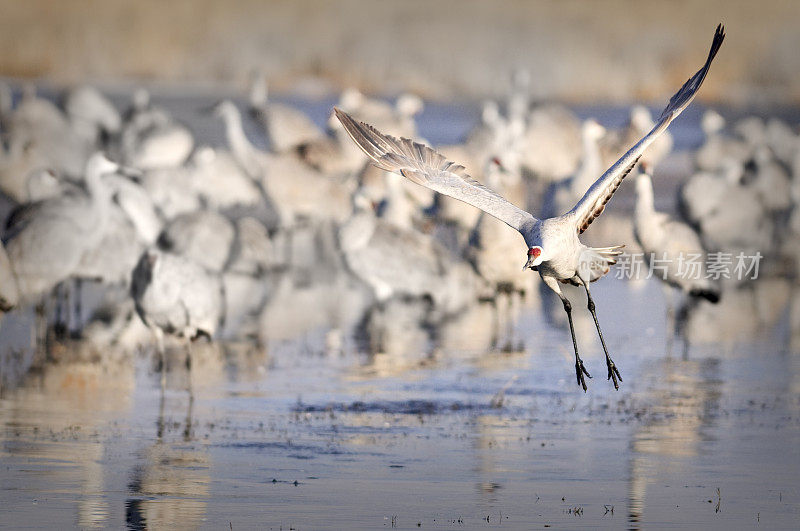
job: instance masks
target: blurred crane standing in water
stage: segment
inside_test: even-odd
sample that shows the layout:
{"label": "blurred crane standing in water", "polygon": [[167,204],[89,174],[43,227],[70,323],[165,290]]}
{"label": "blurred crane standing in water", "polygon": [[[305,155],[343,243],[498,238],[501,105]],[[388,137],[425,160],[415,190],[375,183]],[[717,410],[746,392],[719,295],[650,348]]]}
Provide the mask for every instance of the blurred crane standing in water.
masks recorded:
{"label": "blurred crane standing in water", "polygon": [[222,285],[219,276],[205,269],[186,257],[150,248],[143,253],[132,274],[131,293],[136,309],[142,320],[153,331],[160,357],[162,389],[165,384],[166,368],[164,333],[180,336],[185,340],[187,352],[187,368],[191,363],[190,341],[201,335],[213,337],[222,319],[223,301]]}
{"label": "blurred crane standing in water", "polygon": [[670,100],[652,129],[631,148],[596,181],[572,209],[564,215],[541,220],[515,206],[496,193],[471,178],[462,166],[450,161],[429,147],[405,138],[398,139],[381,133],[369,125],[357,121],[337,108],[335,114],[351,138],[379,168],[398,173],[414,182],[472,205],[501,220],[521,233],[528,248],[528,258],[524,267],[538,271],[543,280],[561,299],[568,316],[575,354],[576,381],[586,390],[585,375],[591,378],[579,355],[571,315],[572,305],[562,292],[559,283],[569,283],[584,287],[588,300],[588,308],[592,315],[605,353],[609,379],[617,390],[622,377],[608,353],[596,314],[588,284],[606,275],[620,253],[620,246],[593,248],[581,243],[578,236],[603,212],[606,204],[647,148],[691,102],[702,84],[725,36],[721,23],[716,30],[708,57],[702,68],[684,84]]}
{"label": "blurred crane standing in water", "polygon": [[720,300],[720,289],[706,276],[705,253],[699,234],[687,224],[655,210],[651,168],[649,164],[641,163],[642,172],[636,178],[636,203],[634,219],[634,231],[636,238],[644,253],[644,257],[651,267],[651,271],[656,269],[654,260],[658,260],[658,272],[653,275],[663,282],[667,306],[667,313],[670,326],[667,331],[670,343],[674,330],[674,308],[672,304],[672,288],[677,288],[693,299],[702,298],[716,304]]}
{"label": "blurred crane standing in water", "polygon": [[102,153],[96,153],[87,162],[85,176],[86,192],[79,190],[74,193],[24,205],[16,209],[7,220],[3,238],[17,284],[20,300],[27,302],[37,301],[48,294],[59,284],[69,279],[76,273],[84,255],[98,243],[103,236],[110,206],[110,191],[103,177],[118,170],[119,166],[105,158]]}

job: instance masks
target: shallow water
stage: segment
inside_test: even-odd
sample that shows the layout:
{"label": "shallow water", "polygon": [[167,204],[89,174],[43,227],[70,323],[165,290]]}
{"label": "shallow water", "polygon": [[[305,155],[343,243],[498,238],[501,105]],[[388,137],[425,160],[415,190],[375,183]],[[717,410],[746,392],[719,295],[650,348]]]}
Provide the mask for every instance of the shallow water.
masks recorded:
{"label": "shallow water", "polygon": [[499,345],[523,348],[493,348],[481,323],[492,308],[476,307],[463,323],[443,323],[429,341],[416,342],[401,353],[364,356],[348,331],[340,349],[332,349],[324,327],[294,339],[274,342],[264,354],[197,345],[190,377],[178,363],[171,369],[163,397],[148,351],[121,362],[52,364],[0,398],[0,527],[257,528],[285,529],[551,527],[560,528],[725,528],[761,525],[771,528],[795,528],[800,514],[800,359],[783,345],[783,324],[746,344],[691,347],[685,360],[678,347],[670,356],[664,350],[664,309],[659,288],[653,282],[641,287],[607,278],[594,289],[607,339],[625,380],[619,393],[604,378],[604,365],[590,322],[577,325],[592,379],[586,395],[575,384],[567,331],[549,326],[537,301],[523,309],[512,332],[503,332]]}

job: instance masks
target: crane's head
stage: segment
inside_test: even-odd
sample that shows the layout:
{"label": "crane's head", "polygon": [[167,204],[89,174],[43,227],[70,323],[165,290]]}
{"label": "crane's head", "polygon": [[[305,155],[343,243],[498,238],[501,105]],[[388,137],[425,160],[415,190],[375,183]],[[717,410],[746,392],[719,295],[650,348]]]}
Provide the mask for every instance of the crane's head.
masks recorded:
{"label": "crane's head", "polygon": [[654,195],[653,194],[652,173],[651,166],[645,162],[640,163],[640,171],[636,178],[636,189],[637,195],[646,197]]}
{"label": "crane's head", "polygon": [[222,100],[216,104],[211,108],[211,112],[216,116],[223,119],[229,116],[236,116],[239,112],[235,104],[229,100]]}
{"label": "crane's head", "polygon": [[655,125],[651,114],[648,108],[642,105],[636,105],[631,109],[630,118],[630,122],[633,126],[642,131],[648,131]]}
{"label": "crane's head", "polygon": [[603,126],[593,119],[588,119],[583,123],[582,128],[582,134],[584,139],[592,141],[597,141],[604,137],[607,131]]}
{"label": "crane's head", "polygon": [[533,246],[528,249],[528,258],[523,270],[530,269],[537,270],[536,268],[542,263],[543,259],[542,253],[543,249],[539,246]]}
{"label": "crane's head", "polygon": [[89,180],[94,179],[98,179],[103,175],[113,173],[119,170],[120,166],[116,163],[109,160],[103,152],[98,151],[89,158],[86,164],[86,178]]}

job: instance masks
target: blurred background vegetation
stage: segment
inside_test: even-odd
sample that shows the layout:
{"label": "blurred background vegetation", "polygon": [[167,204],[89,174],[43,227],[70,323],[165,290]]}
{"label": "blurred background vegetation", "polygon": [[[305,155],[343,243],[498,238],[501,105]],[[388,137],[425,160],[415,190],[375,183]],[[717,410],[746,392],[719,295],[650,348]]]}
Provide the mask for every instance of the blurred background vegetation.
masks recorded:
{"label": "blurred background vegetation", "polygon": [[700,97],[707,101],[746,106],[757,104],[796,104],[800,98],[800,30],[800,1],[786,0],[754,2],[743,0],[674,1],[642,0],[583,1],[461,0],[406,0],[399,2],[364,0],[288,0],[223,2],[210,0],[17,1],[1,0],[0,5],[0,76],[45,80],[61,86],[86,81],[108,86],[133,82],[207,88],[241,89],[253,69],[263,70],[275,91],[315,97],[355,85],[366,91],[389,95],[409,89],[428,99],[472,99],[506,93],[512,69],[526,67],[533,73],[532,89],[536,97],[578,103],[623,102],[633,100],[661,100],[693,70],[705,54],[716,24],[723,21],[730,37]]}

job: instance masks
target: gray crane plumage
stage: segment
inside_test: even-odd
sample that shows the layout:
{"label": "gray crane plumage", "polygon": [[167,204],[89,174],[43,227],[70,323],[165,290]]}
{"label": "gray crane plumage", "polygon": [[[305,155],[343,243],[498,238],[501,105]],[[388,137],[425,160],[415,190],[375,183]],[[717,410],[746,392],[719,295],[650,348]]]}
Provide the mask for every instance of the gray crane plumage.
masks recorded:
{"label": "gray crane plumage", "polygon": [[450,161],[429,147],[404,137],[399,139],[381,133],[369,125],[357,121],[339,109],[335,109],[335,114],[351,138],[376,166],[387,171],[398,173],[419,184],[472,205],[501,220],[521,233],[528,247],[528,260],[525,266],[538,271],[545,283],[559,295],[568,314],[575,352],[578,383],[586,390],[584,375],[589,376],[578,353],[571,315],[571,304],[561,291],[558,282],[570,282],[585,287],[589,305],[605,352],[609,378],[618,389],[619,372],[609,356],[594,309],[588,283],[606,274],[620,252],[619,247],[591,248],[582,244],[578,237],[604,209],[609,200],[646,149],[692,101],[704,80],[725,36],[721,23],[716,30],[709,54],[704,66],[672,96],[652,130],[632,147],[593,184],[578,203],[566,214],[558,217],[541,220],[515,206],[496,193],[471,178],[462,166]]}
{"label": "gray crane plumage", "polygon": [[375,216],[370,207],[363,204],[367,201],[356,191],[354,199],[356,209],[353,216],[339,230],[339,244],[348,269],[371,288],[377,301],[382,302],[394,296],[415,298],[430,297],[436,308],[447,314],[456,313],[465,307],[476,291],[478,279],[473,270],[465,264],[454,261],[449,252],[436,241],[418,232],[403,230]]}
{"label": "gray crane plumage", "polygon": [[178,216],[169,222],[158,239],[159,247],[176,254],[184,255],[196,263],[211,271],[219,273],[224,269],[230,258],[232,246],[235,238],[235,228],[232,222],[220,213],[210,210],[200,210]]}
{"label": "gray crane plumage", "polygon": [[221,319],[222,297],[220,278],[188,258],[150,248],[141,257],[132,274],[131,292],[138,313],[148,326],[160,328],[165,332],[193,339],[200,334],[214,336]]}

